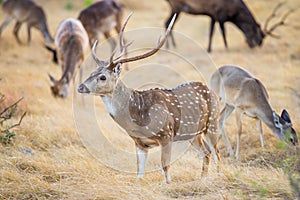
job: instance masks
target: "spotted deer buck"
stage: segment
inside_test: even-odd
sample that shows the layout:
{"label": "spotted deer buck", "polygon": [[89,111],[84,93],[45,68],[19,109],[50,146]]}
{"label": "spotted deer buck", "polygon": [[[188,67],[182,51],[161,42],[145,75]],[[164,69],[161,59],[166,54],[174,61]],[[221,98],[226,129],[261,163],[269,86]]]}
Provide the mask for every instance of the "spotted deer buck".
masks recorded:
{"label": "spotted deer buck", "polygon": [[[215,23],[218,22],[219,23],[223,39],[226,48],[228,47],[227,42],[226,35],[225,22],[231,22],[242,31],[246,39],[247,44],[251,48],[262,45],[263,41],[267,35],[278,38],[279,37],[273,34],[274,30],[280,26],[285,25],[285,21],[287,18],[294,10],[292,9],[287,12],[282,17],[279,22],[273,23],[275,24],[268,29],[268,25],[271,20],[278,15],[278,11],[285,3],[279,3],[275,8],[272,13],[267,19],[263,31],[260,26],[256,21],[253,15],[243,0],[209,0],[211,1],[203,0],[167,0],[171,8],[171,13],[168,19],[166,20],[165,25],[167,27],[174,14],[186,13],[194,15],[208,15],[211,19],[210,23],[209,40],[207,52],[211,52],[212,39],[214,32]],[[176,46],[175,40],[171,32],[170,36],[173,46]],[[169,46],[167,40],[167,47]]]}
{"label": "spotted deer buck", "polygon": [[269,97],[265,87],[261,82],[251,74],[240,67],[227,65],[229,66],[223,66],[213,73],[210,80],[210,86],[220,98],[221,104],[225,104],[221,111],[219,125],[229,154],[233,155],[231,146],[226,134],[224,124],[225,126],[225,121],[235,109],[236,121],[238,129],[238,134],[235,158],[238,159],[240,143],[240,139],[242,132],[242,118],[243,114],[256,119],[256,123],[260,136],[261,145],[264,149],[264,141],[262,131],[262,120],[272,131],[276,137],[295,146],[299,145],[297,135],[294,129],[288,112],[284,109],[280,117],[271,106],[269,101]]}
{"label": "spotted deer buck", "polygon": [[48,31],[47,22],[46,16],[42,8],[34,3],[33,1],[29,0],[4,0],[2,7],[3,10],[5,14],[5,19],[1,25],[0,28],[0,35],[10,22],[14,19],[16,19],[16,24],[15,24],[13,32],[16,39],[19,44],[21,44],[21,40],[19,38],[18,33],[22,23],[27,23],[27,35],[28,33],[27,43],[29,46],[31,39],[31,27],[33,27],[41,31],[46,42],[49,43],[53,42],[53,39]]}
{"label": "spotted deer buck", "polygon": [[111,37],[110,32],[114,27],[118,34],[120,32],[122,16],[123,16],[123,4],[120,3],[114,0],[104,0],[95,3],[80,12],[78,18],[82,23],[88,34],[89,38],[90,45],[92,46],[96,40],[98,40],[102,33],[109,42],[114,50],[116,43]]}
{"label": "spotted deer buck", "polygon": [[[95,53],[96,43],[93,45],[92,52],[93,58],[97,64],[97,68],[78,88],[79,93],[90,94],[101,97],[111,117],[122,127],[126,130],[130,137],[134,140],[136,147],[138,178],[143,176],[148,152],[152,147],[161,146],[161,162],[164,173],[165,181],[168,183],[172,180],[168,172],[170,166],[172,143],[176,141],[190,140],[198,148],[204,151],[203,168],[202,175],[207,175],[211,154],[213,155],[218,167],[219,155],[219,151],[217,146],[218,136],[217,132],[218,126],[218,100],[216,95],[204,84],[200,82],[192,82],[183,84],[171,89],[160,89],[158,88],[140,91],[127,87],[120,78],[121,68],[122,64],[147,58],[158,52],[166,40],[172,26],[174,22],[171,22],[163,38],[159,40],[155,48],[141,55],[127,58],[120,58],[124,53],[125,46],[123,39],[123,34],[128,18],[127,18],[119,34],[119,39],[120,53],[115,59],[113,54],[109,61],[105,61],[99,60]],[[174,15],[173,21],[176,19]]]}
{"label": "spotted deer buck", "polygon": [[48,50],[53,52],[53,61],[59,61],[61,65],[62,71],[62,76],[58,81],[49,74],[50,79],[54,84],[51,88],[52,93],[55,97],[59,97],[63,98],[67,97],[69,91],[69,87],[70,81],[76,76],[76,71],[80,66],[84,59],[85,52],[88,48],[88,36],[84,28],[79,20],[70,18],[64,20],[60,23],[55,36],[55,43],[56,49],[46,46]]}

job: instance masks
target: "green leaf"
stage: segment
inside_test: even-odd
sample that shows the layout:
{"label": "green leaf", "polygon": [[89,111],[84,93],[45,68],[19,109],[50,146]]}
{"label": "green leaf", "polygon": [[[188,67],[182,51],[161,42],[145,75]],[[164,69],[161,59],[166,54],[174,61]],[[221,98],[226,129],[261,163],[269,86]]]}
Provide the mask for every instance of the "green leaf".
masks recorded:
{"label": "green leaf", "polygon": [[71,1],[68,1],[65,5],[65,9],[68,10],[72,10],[74,6],[73,5]]}
{"label": "green leaf", "polygon": [[86,8],[92,5],[93,4],[93,0],[85,0],[84,5],[85,9]]}

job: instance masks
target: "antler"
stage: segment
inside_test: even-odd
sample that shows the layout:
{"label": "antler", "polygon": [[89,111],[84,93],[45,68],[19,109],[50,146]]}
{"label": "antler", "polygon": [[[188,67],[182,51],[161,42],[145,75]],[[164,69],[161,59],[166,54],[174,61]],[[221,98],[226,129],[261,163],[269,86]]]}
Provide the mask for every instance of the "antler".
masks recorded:
{"label": "antler", "polygon": [[[154,54],[162,47],[166,40],[171,30],[175,20],[176,16],[176,14],[175,13],[163,37],[161,36],[159,39],[157,44],[155,48],[141,55],[136,56],[128,58],[124,58],[120,60],[117,59],[121,58],[124,54],[124,52],[127,47],[133,43],[131,42],[125,45],[123,35],[126,26],[132,14],[130,14],[125,21],[123,25],[119,34],[119,41],[120,51],[117,57],[115,59],[114,57],[116,53],[116,49],[111,55],[108,68],[112,70],[116,65],[120,63],[121,64],[129,62],[135,61],[146,58],[153,55]],[[109,63],[107,61],[103,61],[98,58],[96,54],[96,51],[97,41],[93,44],[92,51],[92,56],[98,66],[105,66]]]}
{"label": "antler", "polygon": [[285,20],[287,19],[289,15],[295,11],[295,9],[291,9],[283,15],[280,21],[276,23],[269,29],[268,30],[268,25],[271,20],[276,17],[278,13],[277,14],[278,10],[287,2],[282,2],[278,4],[277,5],[274,9],[272,13],[267,19],[264,26],[264,31],[265,35],[268,35],[275,38],[279,38],[280,37],[274,34],[273,35],[273,31],[280,26],[282,26],[286,25],[286,24]]}
{"label": "antler", "polygon": [[119,44],[120,48],[119,52],[120,51],[117,57],[115,58],[113,58],[113,57],[115,53],[113,53],[110,60],[111,60],[111,62],[120,58],[124,55],[125,52],[127,47],[131,45],[134,42],[132,41],[127,44],[125,44],[124,39],[123,37],[125,28],[129,20],[133,13],[131,12],[126,19],[123,24],[119,34]]}
{"label": "antler", "polygon": [[104,66],[108,63],[105,61],[103,61],[99,59],[98,58],[96,54],[96,48],[98,41],[99,40],[96,40],[93,45],[92,50],[92,56],[95,61],[98,67],[99,66]]}
{"label": "antler", "polygon": [[[115,62],[114,65],[115,66],[119,63],[124,63],[131,62],[143,59],[151,56],[155,54],[164,44],[171,30],[175,20],[176,16],[176,14],[175,13],[162,39],[162,35],[158,40],[157,44],[155,48],[141,55],[136,56],[128,58],[124,58]],[[123,44],[122,40],[121,42],[120,40],[120,44]],[[123,38],[121,37],[119,38],[123,40]]]}

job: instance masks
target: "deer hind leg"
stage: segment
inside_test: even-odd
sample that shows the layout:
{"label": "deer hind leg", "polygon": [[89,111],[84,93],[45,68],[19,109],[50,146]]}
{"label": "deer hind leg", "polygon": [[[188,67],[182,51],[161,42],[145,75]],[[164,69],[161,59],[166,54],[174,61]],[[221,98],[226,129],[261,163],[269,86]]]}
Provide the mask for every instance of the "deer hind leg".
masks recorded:
{"label": "deer hind leg", "polygon": [[[217,171],[219,172],[220,164],[220,159],[219,150],[217,144],[218,140],[218,136],[217,133],[213,132],[209,132],[211,131],[209,129],[207,134],[205,134],[204,143],[205,148],[208,149],[209,153],[209,157],[211,153],[212,154],[217,167]],[[208,162],[209,164],[209,161]]]}
{"label": "deer hind leg", "polygon": [[225,121],[230,115],[233,112],[234,108],[234,107],[227,104],[226,103],[220,114],[219,125],[219,126],[221,130],[222,136],[225,142],[228,154],[231,156],[233,155],[233,153],[232,148],[225,131]]}
{"label": "deer hind leg", "polygon": [[28,24],[27,27],[27,36],[28,34],[27,41],[27,45],[29,45],[31,41],[31,29],[32,25],[30,24]]}
{"label": "deer hind leg", "polygon": [[112,51],[111,49],[112,53],[115,49],[116,47],[116,42],[111,36],[109,32],[105,32],[104,35],[106,39],[107,39],[111,46]]}
{"label": "deer hind leg", "polygon": [[18,33],[20,28],[22,24],[21,22],[17,21],[14,27],[13,32],[16,39],[19,44],[21,44],[21,40],[19,38]]}
{"label": "deer hind leg", "polygon": [[209,42],[207,51],[210,52],[211,52],[212,39],[214,32],[214,30],[215,20],[211,18],[210,28],[209,37]]}
{"label": "deer hind leg", "polygon": [[92,49],[92,47],[96,40],[98,40],[98,33],[95,31],[88,28],[87,30],[86,28],[86,30],[88,34],[90,46]]}
{"label": "deer hind leg", "polygon": [[257,118],[256,123],[260,136],[261,146],[263,149],[265,147],[263,135],[262,129],[262,125],[261,120]]}
{"label": "deer hind leg", "polygon": [[2,23],[0,27],[0,36],[3,31],[13,19],[14,18],[9,15],[6,15],[5,19]]}
{"label": "deer hind leg", "polygon": [[240,143],[240,139],[242,132],[242,119],[243,111],[241,109],[237,108],[236,111],[236,119],[238,134],[237,140],[236,151],[235,158],[238,159],[239,153]]}
{"label": "deer hind leg", "polygon": [[201,177],[207,176],[208,172],[208,169],[210,161],[211,152],[210,152],[208,144],[204,141],[203,136],[203,134],[201,134],[197,136],[193,142],[193,143],[197,150],[198,150],[202,151],[204,155],[203,157],[203,161]]}
{"label": "deer hind leg", "polygon": [[171,176],[169,175],[169,171],[171,159],[172,142],[170,141],[166,142],[163,142],[161,148],[161,162],[164,173],[165,182],[168,183],[172,182],[171,181]]}
{"label": "deer hind leg", "polygon": [[139,179],[143,177],[145,169],[145,166],[148,154],[148,150],[147,149],[143,149],[137,146],[136,147],[137,163],[137,178]]}

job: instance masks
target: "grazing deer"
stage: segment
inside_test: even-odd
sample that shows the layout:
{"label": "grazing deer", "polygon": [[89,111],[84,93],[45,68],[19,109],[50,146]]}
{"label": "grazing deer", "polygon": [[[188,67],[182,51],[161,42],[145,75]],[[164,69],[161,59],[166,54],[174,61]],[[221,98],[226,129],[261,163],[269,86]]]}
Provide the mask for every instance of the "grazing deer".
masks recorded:
{"label": "grazing deer", "polygon": [[238,130],[238,134],[236,151],[235,155],[238,159],[240,142],[240,138],[242,131],[242,115],[245,114],[256,119],[257,126],[260,136],[261,145],[264,149],[264,141],[262,133],[262,129],[261,120],[265,123],[280,140],[288,142],[296,146],[298,143],[297,135],[294,129],[289,115],[287,111],[283,109],[281,116],[276,113],[271,106],[269,101],[269,97],[263,84],[251,74],[243,69],[235,66],[224,66],[215,71],[210,80],[210,88],[215,91],[218,96],[220,97],[221,103],[224,103],[224,107],[221,112],[220,117],[219,125],[229,154],[232,155],[232,149],[225,132],[224,125],[226,120],[235,108],[236,115],[236,119]]}
{"label": "grazing deer", "polygon": [[103,33],[107,40],[108,38],[113,50],[116,45],[115,41],[110,37],[110,32],[114,27],[118,34],[120,32],[122,16],[123,16],[123,5],[114,0],[104,0],[95,3],[87,8],[81,11],[78,18],[82,23],[88,34],[89,38],[90,45],[92,46],[96,40],[98,40],[99,36]]}
{"label": "grazing deer", "polygon": [[[178,15],[182,12],[194,15],[206,15],[211,18],[210,27],[209,38],[209,42],[207,51],[211,52],[212,39],[214,31],[214,26],[216,22],[218,22],[221,30],[224,43],[227,49],[227,44],[225,26],[224,27],[225,22],[230,22],[237,26],[244,34],[249,47],[252,48],[256,46],[261,46],[264,38],[268,35],[277,37],[273,33],[274,30],[285,23],[285,20],[288,16],[294,10],[291,10],[285,14],[282,18],[280,22],[276,23],[270,28],[268,29],[267,25],[271,19],[275,17],[279,8],[284,4],[282,3],[278,4],[274,10],[271,16],[267,20],[263,31],[260,26],[256,21],[254,17],[243,0],[209,0],[211,1],[203,0],[167,0],[171,8],[171,12],[170,16],[165,23],[166,28],[175,13]],[[170,36],[173,44],[175,46],[176,46],[174,38],[171,32]],[[167,48],[168,46],[168,40],[167,42]]]}
{"label": "grazing deer", "polygon": [[164,172],[164,176],[167,183],[171,181],[168,171],[170,164],[172,143],[176,141],[189,140],[193,140],[193,144],[204,151],[205,155],[204,158],[202,176],[207,174],[210,157],[212,153],[217,164],[220,158],[217,145],[218,137],[217,131],[218,127],[218,119],[219,113],[217,96],[204,84],[199,82],[192,82],[183,84],[171,89],[161,89],[157,88],[148,90],[140,91],[129,88],[119,78],[122,64],[139,60],[146,58],[156,53],[162,47],[174,22],[171,22],[163,38],[159,40],[157,46],[153,49],[143,54],[128,58],[120,58],[124,53],[125,44],[124,46],[123,34],[128,18],[122,28],[119,35],[120,55],[114,59],[112,54],[110,61],[103,61],[98,59],[95,52],[96,42],[93,46],[92,51],[93,58],[97,64],[97,68],[78,88],[78,92],[100,96],[112,118],[122,127],[126,130],[129,135],[134,141],[136,146],[138,178],[143,177],[148,150],[153,147],[157,146],[161,146],[161,161]]}
{"label": "grazing deer", "polygon": [[72,18],[69,18],[62,21],[59,26],[56,33],[55,38],[55,43],[56,49],[53,49],[47,46],[47,49],[53,52],[53,60],[60,61],[62,69],[62,76],[60,80],[56,80],[49,74],[50,79],[54,84],[51,88],[52,93],[55,97],[59,97],[63,98],[67,97],[69,90],[69,86],[71,79],[75,77],[76,71],[80,66],[84,59],[84,54],[88,47],[88,36],[80,21]]}
{"label": "grazing deer", "polygon": [[5,19],[1,25],[0,28],[0,35],[10,22],[14,19],[17,21],[14,27],[13,33],[18,43],[21,44],[21,40],[19,38],[18,33],[22,23],[26,22],[27,24],[27,35],[28,33],[27,43],[29,46],[31,39],[31,27],[33,27],[41,31],[46,42],[49,43],[53,42],[53,39],[48,31],[47,22],[46,16],[42,8],[34,3],[33,1],[29,0],[4,0],[2,7],[5,14]]}

